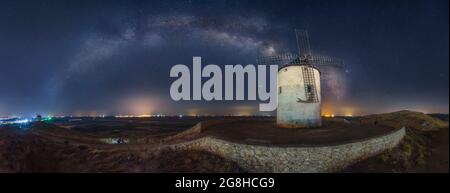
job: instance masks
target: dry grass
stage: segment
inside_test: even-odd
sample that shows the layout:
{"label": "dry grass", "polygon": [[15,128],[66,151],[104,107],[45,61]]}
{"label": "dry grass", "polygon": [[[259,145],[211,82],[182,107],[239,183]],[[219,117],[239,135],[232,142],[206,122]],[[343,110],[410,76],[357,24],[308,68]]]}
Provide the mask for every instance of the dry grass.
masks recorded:
{"label": "dry grass", "polygon": [[[432,146],[437,135],[441,135],[444,130],[448,129],[448,122],[420,112],[404,111],[383,114],[371,115],[360,118],[360,123],[371,124],[376,124],[389,126],[398,128],[405,127],[407,132],[405,137],[401,143],[395,148],[391,150],[383,152],[382,154],[361,162],[352,167],[349,171],[366,172],[377,172],[381,171],[390,172],[409,172],[418,171],[422,168],[427,168],[431,164],[430,161],[433,161]],[[433,152],[436,154],[447,154],[448,158],[448,152]],[[448,144],[448,135],[446,140]]]}
{"label": "dry grass", "polygon": [[393,127],[400,128],[404,126],[407,128],[416,130],[421,131],[437,131],[442,128],[448,128],[448,122],[441,120],[420,112],[406,111],[399,111],[397,112],[382,114],[371,115],[363,117],[360,121],[363,123],[374,124],[379,124]]}

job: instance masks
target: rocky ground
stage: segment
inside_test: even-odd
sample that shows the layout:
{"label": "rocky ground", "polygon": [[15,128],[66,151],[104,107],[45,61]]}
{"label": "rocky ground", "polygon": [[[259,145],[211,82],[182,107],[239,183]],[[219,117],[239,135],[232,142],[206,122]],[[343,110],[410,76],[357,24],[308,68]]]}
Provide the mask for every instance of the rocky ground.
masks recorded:
{"label": "rocky ground", "polygon": [[0,172],[244,172],[235,163],[225,160],[218,156],[205,152],[172,152],[168,150],[146,150],[145,148],[127,147],[118,148],[110,147],[100,147],[96,145],[73,143],[70,141],[56,141],[47,139],[36,135],[19,133],[11,129],[3,129],[0,133]]}
{"label": "rocky ground", "polygon": [[[113,145],[100,143],[88,135],[83,135],[74,131],[70,131],[70,137],[62,137],[60,131],[68,131],[63,128],[56,129],[56,125],[48,124],[40,124],[27,129],[22,129],[12,126],[1,126],[0,131],[0,172],[246,172],[235,163],[213,154],[201,151],[185,152],[187,151],[178,152],[166,149],[158,149],[158,139],[150,142],[146,139],[146,144],[127,144]],[[393,127],[407,125],[407,135],[401,144],[396,148],[355,164],[347,168],[342,172],[448,172],[448,115],[446,120],[419,113],[403,111],[394,113],[355,118],[353,121],[363,122],[367,124],[387,125]]]}

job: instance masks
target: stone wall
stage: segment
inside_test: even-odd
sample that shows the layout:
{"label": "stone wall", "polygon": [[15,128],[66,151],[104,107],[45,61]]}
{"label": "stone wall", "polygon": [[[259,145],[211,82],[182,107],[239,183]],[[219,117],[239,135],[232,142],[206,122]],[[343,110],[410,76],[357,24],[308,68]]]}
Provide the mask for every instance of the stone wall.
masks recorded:
{"label": "stone wall", "polygon": [[188,142],[173,144],[166,147],[175,151],[194,150],[200,150],[207,151],[233,161],[248,172],[331,172],[338,171],[357,161],[380,153],[385,150],[393,148],[400,142],[405,135],[405,129],[401,128],[393,132],[381,136],[340,144],[325,146],[278,147],[274,146],[263,146],[234,143],[210,137],[204,137]]}

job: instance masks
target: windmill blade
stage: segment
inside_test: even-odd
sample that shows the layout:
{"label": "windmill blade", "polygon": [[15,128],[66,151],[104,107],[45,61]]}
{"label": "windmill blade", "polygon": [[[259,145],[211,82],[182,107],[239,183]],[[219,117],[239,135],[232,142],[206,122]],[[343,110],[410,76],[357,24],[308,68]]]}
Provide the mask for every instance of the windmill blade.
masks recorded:
{"label": "windmill blade", "polygon": [[284,54],[269,56],[261,56],[257,58],[257,64],[260,65],[277,65],[280,67],[291,64],[298,63],[298,61],[297,61],[299,57],[297,54],[286,53]]}
{"label": "windmill blade", "polygon": [[327,56],[319,55],[315,55],[311,56],[311,63],[315,66],[319,68],[333,67],[335,68],[344,69],[345,67],[343,60],[341,59],[336,58]]}
{"label": "windmill blade", "polygon": [[342,59],[327,56],[319,55],[313,55],[311,61],[313,65],[320,69],[321,75],[320,77],[322,82],[322,93],[325,98],[339,100],[345,96],[346,84],[345,65]]}
{"label": "windmill blade", "polygon": [[309,37],[308,32],[305,30],[295,29],[297,44],[298,49],[300,57],[301,56],[310,56],[311,54]]}

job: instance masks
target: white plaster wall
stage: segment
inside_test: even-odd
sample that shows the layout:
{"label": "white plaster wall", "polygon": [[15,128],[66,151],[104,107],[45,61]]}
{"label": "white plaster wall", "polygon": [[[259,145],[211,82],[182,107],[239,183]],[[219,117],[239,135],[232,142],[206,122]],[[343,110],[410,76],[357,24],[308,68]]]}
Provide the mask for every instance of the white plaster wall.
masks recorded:
{"label": "white plaster wall", "polygon": [[321,125],[321,96],[320,77],[320,73],[317,69],[313,68],[316,86],[319,102],[317,103],[307,103],[297,102],[297,98],[304,100],[306,100],[305,91],[305,87],[303,77],[302,68],[312,68],[304,66],[296,65],[294,66],[288,66],[279,70],[278,75],[278,87],[282,90],[278,94],[277,123],[279,126],[286,127],[313,127]]}

